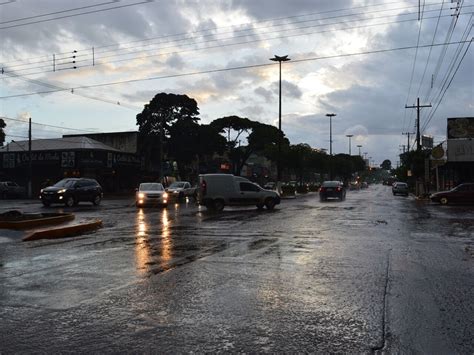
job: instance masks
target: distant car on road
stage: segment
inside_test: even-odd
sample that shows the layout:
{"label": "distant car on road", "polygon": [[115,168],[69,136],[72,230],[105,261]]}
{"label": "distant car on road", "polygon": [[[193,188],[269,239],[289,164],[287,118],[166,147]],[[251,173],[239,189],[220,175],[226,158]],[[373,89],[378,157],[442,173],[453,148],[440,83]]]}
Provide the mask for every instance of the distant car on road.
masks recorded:
{"label": "distant car on road", "polygon": [[195,197],[196,193],[197,187],[192,187],[191,183],[186,181],[177,181],[172,183],[169,187],[165,189],[167,191],[170,198],[182,199],[186,197]]}
{"label": "distant car on road", "polygon": [[392,185],[392,191],[393,195],[397,195],[398,194],[408,196],[409,192],[409,189],[407,183],[401,182],[394,182]]}
{"label": "distant car on road", "polygon": [[329,198],[337,198],[341,201],[345,199],[346,195],[346,190],[342,182],[340,181],[324,181],[321,186],[319,191],[320,199],[321,201],[325,201]]}
{"label": "distant car on road", "polygon": [[445,205],[449,203],[474,203],[474,183],[465,183],[459,185],[448,191],[446,191],[435,193],[430,196],[431,201],[440,203]]}
{"label": "distant car on road", "polygon": [[40,194],[40,198],[44,206],[49,206],[53,203],[63,203],[68,207],[70,207],[84,201],[91,202],[95,205],[99,205],[103,197],[102,187],[100,185],[95,179],[83,178],[67,178],[61,180],[52,186],[47,187],[41,190]]}
{"label": "distant car on road", "polygon": [[5,198],[18,197],[23,197],[25,194],[25,188],[12,181],[4,181],[0,182],[0,198],[7,199]]}
{"label": "distant car on road", "polygon": [[168,194],[165,189],[161,183],[156,183],[152,182],[150,183],[141,183],[138,188],[136,192],[136,206],[141,207],[149,205],[158,205],[163,207],[167,207],[168,201]]}

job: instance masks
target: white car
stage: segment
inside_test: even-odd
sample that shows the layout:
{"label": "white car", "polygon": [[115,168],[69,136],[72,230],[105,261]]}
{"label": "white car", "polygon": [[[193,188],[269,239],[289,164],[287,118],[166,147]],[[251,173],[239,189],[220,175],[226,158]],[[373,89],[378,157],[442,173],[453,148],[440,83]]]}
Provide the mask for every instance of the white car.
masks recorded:
{"label": "white car", "polygon": [[185,197],[195,197],[196,189],[195,187],[192,187],[190,183],[186,181],[176,181],[171,184],[166,190],[168,193],[170,198],[181,199]]}
{"label": "white car", "polygon": [[138,188],[136,192],[136,206],[140,207],[148,205],[159,205],[163,207],[167,207],[168,201],[168,194],[161,183],[141,183]]}

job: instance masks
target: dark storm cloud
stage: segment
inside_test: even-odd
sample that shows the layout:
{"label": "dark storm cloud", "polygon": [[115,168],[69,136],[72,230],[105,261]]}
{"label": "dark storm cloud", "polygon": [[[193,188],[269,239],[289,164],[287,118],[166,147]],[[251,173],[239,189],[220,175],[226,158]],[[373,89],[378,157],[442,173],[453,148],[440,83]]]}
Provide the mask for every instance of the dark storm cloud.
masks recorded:
{"label": "dark storm cloud", "polygon": [[[281,87],[282,85],[282,96],[284,96],[290,98],[298,99],[302,97],[302,92],[297,85],[285,80],[282,80]],[[271,86],[271,88],[274,94],[277,95],[279,94],[279,82],[273,82]]]}
{"label": "dark storm cloud", "polygon": [[[176,6],[174,1],[159,2],[161,3],[152,2],[135,6],[73,17],[8,29],[2,30],[2,49],[11,53],[23,53],[57,52],[61,46],[70,42],[78,43],[86,47],[108,45],[135,39],[180,33],[187,31],[190,27],[189,21],[184,17]],[[61,3],[55,0],[44,0],[35,2],[35,6],[30,6],[25,2],[12,3],[2,14],[3,21],[79,7],[78,3],[70,2]],[[95,3],[88,1],[81,1],[80,6],[87,6]]]}
{"label": "dark storm cloud", "polygon": [[255,95],[256,94],[264,98],[267,103],[271,103],[275,96],[273,92],[270,90],[268,90],[263,87],[259,87],[254,90]]}

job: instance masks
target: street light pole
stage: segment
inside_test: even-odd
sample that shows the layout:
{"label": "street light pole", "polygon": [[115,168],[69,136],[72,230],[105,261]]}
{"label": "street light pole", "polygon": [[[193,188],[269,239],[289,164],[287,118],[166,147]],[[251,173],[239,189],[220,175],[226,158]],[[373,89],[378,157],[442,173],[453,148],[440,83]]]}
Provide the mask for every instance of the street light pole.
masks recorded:
{"label": "street light pole", "polygon": [[282,56],[278,56],[276,55],[269,60],[279,62],[279,120],[278,127],[279,131],[278,146],[277,170],[277,190],[281,193],[281,144],[283,132],[281,126],[281,105],[282,101],[281,88],[281,66],[282,62],[291,60],[288,55]]}
{"label": "street light pole", "polygon": [[351,134],[345,136],[349,138],[349,156],[351,156],[351,138],[354,136]]}
{"label": "street light pole", "polygon": [[359,149],[359,156],[361,156],[361,149],[362,145],[357,145],[357,146]]}
{"label": "street light pole", "polygon": [[336,114],[332,113],[326,114],[327,117],[329,117],[330,123],[330,156],[332,156],[332,117],[336,116]]}

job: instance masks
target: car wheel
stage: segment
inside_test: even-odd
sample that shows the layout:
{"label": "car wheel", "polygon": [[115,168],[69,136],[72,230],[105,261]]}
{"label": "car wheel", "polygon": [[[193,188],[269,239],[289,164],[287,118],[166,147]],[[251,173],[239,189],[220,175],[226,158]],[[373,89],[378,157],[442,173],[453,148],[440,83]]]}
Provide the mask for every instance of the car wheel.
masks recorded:
{"label": "car wheel", "polygon": [[101,197],[100,195],[96,195],[96,196],[92,202],[94,206],[100,205],[101,201]]}
{"label": "car wheel", "polygon": [[276,203],[275,199],[271,198],[269,198],[265,200],[265,205],[268,210],[273,210],[276,204]]}
{"label": "car wheel", "polygon": [[65,201],[65,205],[68,207],[70,207],[74,206],[75,202],[75,200],[73,196],[70,196],[66,197]]}
{"label": "car wheel", "polygon": [[446,197],[442,197],[440,200],[440,202],[441,204],[446,205],[448,204],[448,198]]}
{"label": "car wheel", "polygon": [[219,199],[215,200],[214,199],[213,205],[213,209],[218,212],[220,212],[224,209],[225,205],[224,201]]}

